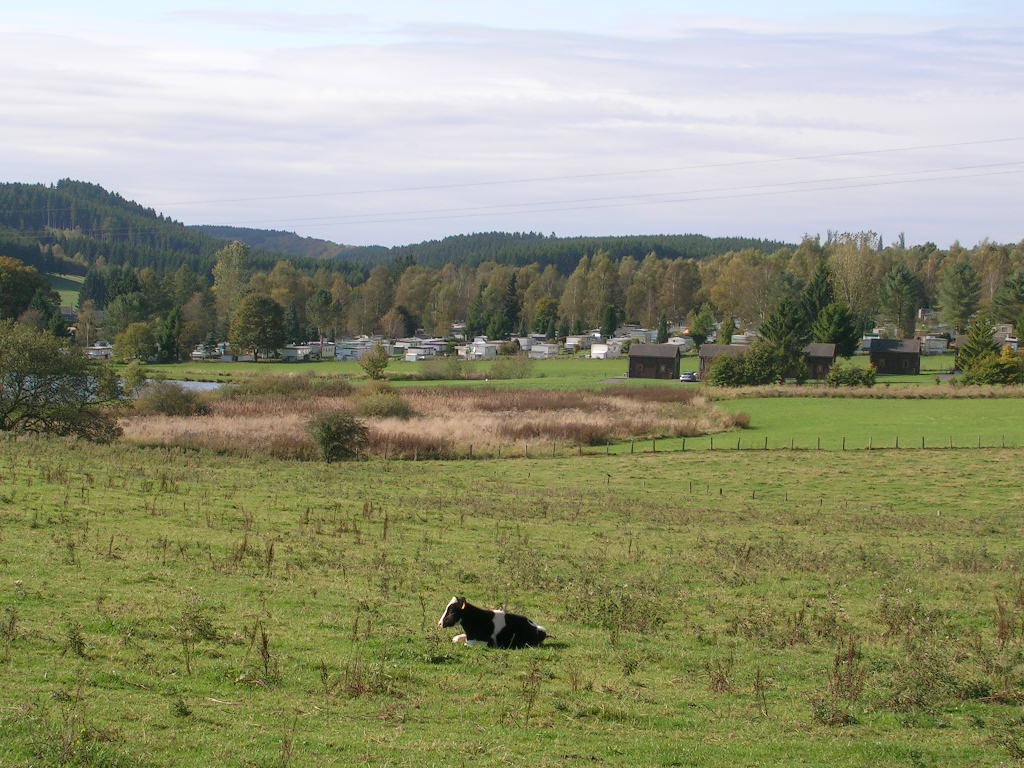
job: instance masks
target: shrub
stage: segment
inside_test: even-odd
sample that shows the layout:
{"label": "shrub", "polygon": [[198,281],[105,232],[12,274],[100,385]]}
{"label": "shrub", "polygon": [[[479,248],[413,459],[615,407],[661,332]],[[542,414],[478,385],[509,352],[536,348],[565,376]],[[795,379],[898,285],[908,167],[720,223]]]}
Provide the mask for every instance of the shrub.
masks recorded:
{"label": "shrub", "polygon": [[735,357],[722,357],[715,361],[709,372],[708,383],[713,386],[730,387],[739,387],[747,384],[744,360],[742,356]]}
{"label": "shrub", "polygon": [[521,346],[517,338],[500,343],[497,352],[498,355],[505,356],[514,356],[521,353]]}
{"label": "shrub", "polygon": [[490,371],[490,376],[495,379],[522,379],[531,377],[533,366],[533,361],[527,357],[522,355],[503,358],[496,361]]}
{"label": "shrub", "polygon": [[68,346],[67,342],[23,324],[4,321],[0,323],[0,411],[0,431],[19,433],[42,433],[66,436],[73,435],[95,442],[108,442],[121,435],[121,429],[113,416],[103,409],[107,406],[118,406],[124,401],[121,384],[112,367],[88,359],[80,349]]}
{"label": "shrub", "polygon": [[208,408],[199,398],[196,393],[187,390],[178,384],[164,381],[157,381],[145,385],[136,400],[134,406],[136,411],[144,415],[186,416],[205,415],[209,412]]}
{"label": "shrub", "polygon": [[385,384],[381,386],[372,386],[361,392],[357,399],[356,410],[362,416],[374,418],[392,418],[409,419],[413,414],[411,406],[394,390],[389,386]]}
{"label": "shrub", "polygon": [[862,368],[848,362],[834,364],[829,371],[825,380],[828,387],[872,387],[875,383],[876,371],[873,366]]}
{"label": "shrub", "polygon": [[382,380],[385,376],[385,370],[389,362],[389,357],[387,352],[381,344],[377,344],[358,362],[369,378],[376,380]]}
{"label": "shrub", "polygon": [[364,453],[368,444],[369,432],[365,424],[348,412],[339,411],[325,414],[313,420],[308,428],[322,459],[328,462],[356,458]]}
{"label": "shrub", "polygon": [[1024,380],[1024,358],[1005,347],[1000,354],[979,355],[971,359],[964,368],[963,383],[980,385],[1021,384]]}

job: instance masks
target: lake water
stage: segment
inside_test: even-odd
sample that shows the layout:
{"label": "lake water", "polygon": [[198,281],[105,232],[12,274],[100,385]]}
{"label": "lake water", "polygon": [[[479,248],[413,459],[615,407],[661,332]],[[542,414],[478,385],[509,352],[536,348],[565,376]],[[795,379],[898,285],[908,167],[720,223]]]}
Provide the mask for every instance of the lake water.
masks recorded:
{"label": "lake water", "polygon": [[192,381],[178,380],[166,380],[168,383],[175,384],[188,391],[199,392],[211,391],[216,390],[222,387],[224,383],[218,382]]}

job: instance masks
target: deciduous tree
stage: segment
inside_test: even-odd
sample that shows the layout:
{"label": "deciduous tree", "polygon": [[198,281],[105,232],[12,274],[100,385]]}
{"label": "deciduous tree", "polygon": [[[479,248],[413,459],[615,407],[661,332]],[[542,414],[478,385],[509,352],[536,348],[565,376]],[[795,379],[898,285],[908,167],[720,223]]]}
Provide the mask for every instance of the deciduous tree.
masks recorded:
{"label": "deciduous tree", "polygon": [[387,351],[378,343],[368,352],[363,356],[359,363],[362,368],[369,378],[373,380],[382,380],[389,361]]}
{"label": "deciduous tree", "polygon": [[49,291],[49,284],[45,277],[33,267],[25,265],[20,260],[5,256],[0,256],[0,320],[16,318],[28,309],[36,293],[41,290]]}
{"label": "deciduous tree", "polygon": [[213,276],[213,293],[216,299],[217,318],[222,328],[227,326],[236,308],[245,294],[249,279],[249,247],[236,240],[215,254],[215,264],[212,270]]}
{"label": "deciduous tree", "polygon": [[0,321],[0,431],[44,433],[79,436],[97,442],[108,442],[122,434],[115,418],[102,409],[124,401],[117,375],[109,366],[89,360],[80,349],[44,331],[38,331],[18,323]]}
{"label": "deciduous tree", "polygon": [[229,339],[233,348],[240,351],[245,350],[251,352],[254,358],[258,360],[260,353],[270,354],[285,344],[284,321],[284,310],[277,302],[267,296],[251,295],[244,298],[235,311],[230,328]]}
{"label": "deciduous tree", "polygon": [[133,360],[149,361],[156,355],[157,347],[156,340],[148,323],[142,322],[136,322],[130,324],[126,329],[115,337],[114,346],[114,353],[119,361],[126,362]]}
{"label": "deciduous tree", "polygon": [[702,346],[713,333],[715,333],[716,326],[714,316],[706,303],[689,323],[689,335],[698,349]]}

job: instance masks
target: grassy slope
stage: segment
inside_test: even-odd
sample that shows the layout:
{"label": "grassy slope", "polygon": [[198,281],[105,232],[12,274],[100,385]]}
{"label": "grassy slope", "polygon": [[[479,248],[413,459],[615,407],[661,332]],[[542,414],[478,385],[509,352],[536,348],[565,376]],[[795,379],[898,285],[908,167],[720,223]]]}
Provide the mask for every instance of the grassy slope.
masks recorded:
{"label": "grassy slope", "polygon": [[51,287],[59,293],[61,297],[61,304],[65,306],[77,307],[79,294],[81,286],[84,280],[84,276],[61,274],[49,274],[47,277]]}
{"label": "grassy slope", "polygon": [[[54,440],[0,443],[0,765],[356,765],[369,759],[399,766],[528,763],[532,765],[1000,765],[1024,739],[1014,706],[998,703],[1000,693],[1020,690],[1022,642],[1018,628],[1002,643],[994,617],[998,597],[1014,616],[1024,602],[1020,574],[1023,491],[1015,478],[992,467],[1020,465],[1020,450],[905,451],[895,463],[890,452],[719,452],[456,463],[296,464],[114,446],[90,448]],[[483,604],[504,603],[545,623],[555,638],[546,648],[511,653],[454,647],[433,624],[455,591]],[[813,702],[826,696],[835,648],[852,635],[861,651],[853,666],[865,674],[864,695],[839,707],[857,722],[827,726],[813,716]]]}

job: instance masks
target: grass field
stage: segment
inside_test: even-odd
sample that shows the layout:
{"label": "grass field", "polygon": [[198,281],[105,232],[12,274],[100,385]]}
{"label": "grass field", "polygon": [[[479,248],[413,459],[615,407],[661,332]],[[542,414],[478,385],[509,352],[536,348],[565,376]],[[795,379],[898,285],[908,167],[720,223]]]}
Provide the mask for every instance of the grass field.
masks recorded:
{"label": "grass field", "polygon": [[[626,358],[607,360],[594,360],[580,356],[565,356],[531,363],[529,376],[510,380],[490,379],[491,385],[521,388],[561,389],[593,388],[618,380],[633,386],[663,386],[664,381],[639,379],[627,380],[628,362]],[[276,362],[243,363],[226,363],[219,361],[192,361],[183,363],[145,366],[155,376],[170,379],[230,382],[263,375],[269,371],[299,375],[365,377],[364,372],[357,362],[327,361],[289,364]],[[952,355],[922,357],[922,373],[918,376],[885,376],[879,378],[879,386],[913,384],[922,386],[935,385],[937,376],[947,373],[953,366]],[[416,380],[417,374],[430,366],[429,362],[408,363],[403,361],[392,361],[386,370],[387,377],[398,386],[414,383],[430,383]],[[489,371],[496,365],[495,361],[464,363],[464,370],[475,375]],[[681,357],[680,371],[698,371],[700,362],[693,352]],[[444,382],[472,386],[482,385],[482,378],[457,382]],[[870,363],[865,355],[852,358],[854,364],[866,366]]]}
{"label": "grass field", "polygon": [[[735,434],[715,438],[717,448],[735,448],[737,438],[742,448],[762,448],[767,438],[769,448],[789,447],[833,450],[842,449],[844,442],[847,449],[880,448],[920,448],[923,442],[925,448],[993,446],[1024,447],[1024,399],[1016,398],[954,400],[768,398],[746,398],[719,402],[719,407],[732,412],[744,412],[750,416],[750,428]],[[696,448],[707,447],[710,439],[687,440],[688,447]]]}
{"label": "grass field", "polygon": [[59,293],[61,297],[61,304],[67,306],[77,307],[79,293],[85,276],[64,274],[51,274],[47,276],[51,287]]}
{"label": "grass field", "polygon": [[[625,377],[628,365],[626,360],[591,360],[581,356],[532,362],[529,377],[503,380],[487,378],[487,372],[494,368],[498,361],[463,362],[463,371],[479,378],[437,381],[446,385],[481,386],[485,384],[521,389],[577,389],[601,386],[610,380]],[[340,376],[365,380],[365,373],[358,363],[333,361],[307,362],[302,363],[193,361],[184,363],[164,365],[147,365],[146,370],[156,377],[185,380],[230,382],[266,375],[270,372],[300,376]],[[403,361],[392,361],[386,369],[387,379],[397,386],[429,384],[433,382],[418,380],[417,374],[429,367],[429,363],[407,363]],[[662,381],[646,380],[635,385],[664,385]],[[690,369],[696,369],[696,358],[690,361]]]}
{"label": "grass field", "polygon": [[[1024,757],[1024,602],[1021,450],[869,451],[720,451],[457,462],[367,462],[332,465],[229,457],[177,450],[4,439],[0,449],[0,766],[613,765],[1000,766]],[[554,639],[541,649],[510,652],[454,646],[436,618],[454,593],[525,613],[547,627]]]}

